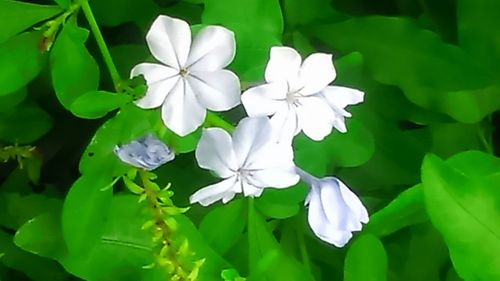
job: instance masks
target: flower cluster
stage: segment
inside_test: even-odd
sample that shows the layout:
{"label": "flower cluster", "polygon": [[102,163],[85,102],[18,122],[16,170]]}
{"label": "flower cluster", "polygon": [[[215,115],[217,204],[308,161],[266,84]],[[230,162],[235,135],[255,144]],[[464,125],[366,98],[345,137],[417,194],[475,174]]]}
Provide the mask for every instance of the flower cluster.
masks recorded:
{"label": "flower cluster", "polygon": [[[321,239],[339,247],[344,246],[352,236],[352,231],[360,231],[363,223],[368,223],[368,213],[358,197],[340,180],[332,177],[319,179],[296,167],[293,161],[292,139],[301,132],[313,140],[320,141],[331,133],[333,128],[343,133],[347,131],[344,118],[352,116],[345,107],[363,102],[364,93],[358,90],[339,86],[330,86],[336,75],[330,54],[318,53],[312,54],[303,61],[297,51],[288,47],[272,47],[265,71],[265,83],[251,88],[241,94],[239,78],[232,72],[223,68],[230,64],[235,54],[235,40],[232,31],[220,26],[205,26],[192,40],[189,26],[186,22],[166,16],[158,16],[145,37],[153,57],[160,63],[140,63],[132,69],[131,76],[144,75],[148,88],[145,96],[135,102],[139,107],[147,109],[161,107],[161,117],[168,128],[180,136],[184,136],[196,130],[203,123],[208,110],[217,111],[226,111],[242,103],[249,116],[242,119],[231,134],[220,128],[204,128],[195,153],[197,162],[201,168],[210,170],[223,180],[199,190],[190,197],[190,202],[206,206],[218,201],[226,203],[241,192],[244,196],[259,197],[266,188],[286,188],[294,185],[301,179],[311,187],[304,204],[308,207],[308,219],[313,232]],[[146,169],[153,169],[171,159],[168,148],[161,148],[151,139],[144,139],[116,150],[119,157],[127,163]],[[161,155],[153,156],[159,150]]]}

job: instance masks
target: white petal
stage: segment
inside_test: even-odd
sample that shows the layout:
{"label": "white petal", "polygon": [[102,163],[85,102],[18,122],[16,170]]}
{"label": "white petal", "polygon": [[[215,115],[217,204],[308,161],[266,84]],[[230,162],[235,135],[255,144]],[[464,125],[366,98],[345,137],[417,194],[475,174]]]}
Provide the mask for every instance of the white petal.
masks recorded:
{"label": "white petal", "polygon": [[135,102],[139,107],[149,109],[158,107],[164,102],[166,97],[168,94],[176,84],[179,78],[177,71],[169,67],[158,64],[146,63],[142,63],[135,66],[131,71],[131,78],[139,75],[143,75],[148,87],[145,96]]}
{"label": "white petal", "polygon": [[270,83],[250,88],[241,95],[241,99],[244,107],[249,116],[266,116],[273,115],[278,109],[283,107],[287,103],[286,98],[287,92],[287,88],[286,83]]}
{"label": "white petal", "polygon": [[206,114],[206,109],[199,103],[191,89],[184,79],[181,79],[167,97],[161,111],[162,118],[166,126],[179,136],[184,136],[196,130],[204,121]]}
{"label": "white petal", "polygon": [[334,229],[344,231],[350,231],[361,230],[362,226],[356,215],[349,207],[345,201],[340,191],[339,184],[335,178],[325,178],[320,181],[320,189],[321,203],[326,216],[328,219],[329,223]]}
{"label": "white petal", "polygon": [[191,204],[198,202],[203,206],[207,206],[217,201],[222,199],[228,201],[234,197],[235,192],[234,191],[234,187],[237,183],[237,178],[234,176],[212,185],[207,186],[199,190],[192,195],[191,195],[189,199]]}
{"label": "white petal", "polygon": [[198,164],[202,168],[214,171],[219,177],[224,178],[230,177],[230,176],[235,174],[235,170],[237,170],[235,155],[233,149],[233,145],[231,137],[227,132],[219,128],[209,128],[204,130],[196,148],[195,154]]}
{"label": "white petal", "polygon": [[189,53],[191,42],[191,32],[188,24],[184,21],[166,16],[161,15],[156,18],[146,36],[146,40],[153,56],[160,61],[169,66],[178,69],[182,68],[185,64]]}
{"label": "white petal", "polygon": [[312,187],[308,195],[309,201],[308,206],[308,221],[311,228],[317,237],[326,242],[334,245],[338,247],[343,247],[349,240],[352,236],[351,232],[342,230],[336,228],[331,224],[324,211],[322,202],[321,201],[320,190],[316,187]]}
{"label": "white petal", "polygon": [[293,158],[293,150],[291,142],[286,142],[277,143],[272,138],[258,149],[254,149],[247,159],[243,168],[249,170],[279,169],[283,169],[287,170],[292,169],[291,172],[296,174],[294,167]]}
{"label": "white petal", "polygon": [[226,70],[220,70],[212,72],[192,72],[187,78],[190,85],[199,101],[207,108],[214,111],[223,111],[231,109],[240,103],[240,85],[238,77],[233,72]]}
{"label": "white petal", "polygon": [[294,185],[298,182],[300,177],[295,173],[293,166],[286,168],[273,168],[258,170],[252,173],[251,180],[256,185],[264,188],[265,187],[284,188],[289,187]]}
{"label": "white petal", "polygon": [[[337,109],[343,109],[349,105],[357,104],[363,102],[364,96],[364,92],[352,88],[337,86],[328,86],[321,92],[331,106]],[[345,117],[350,117],[350,114],[344,111],[342,115],[347,116]]]}
{"label": "white petal", "polygon": [[241,120],[233,133],[233,141],[234,149],[238,164],[239,167],[243,167],[245,162],[250,158],[255,151],[261,149],[269,140],[271,129],[268,117],[248,117]]}
{"label": "white petal", "polygon": [[235,55],[236,44],[233,32],[221,26],[208,26],[200,30],[193,42],[191,50],[186,66],[192,71],[212,71],[224,68],[226,66],[232,61]]}
{"label": "white petal", "polygon": [[297,51],[292,48],[288,47],[272,47],[270,53],[270,58],[265,71],[265,78],[267,82],[282,82],[297,79],[301,63],[301,58]]}
{"label": "white petal", "polygon": [[342,116],[337,116],[333,122],[333,126],[340,132],[342,133],[346,133],[347,132],[347,128],[345,124],[345,118]]}
{"label": "white petal", "polygon": [[262,193],[264,189],[264,188],[259,187],[255,186],[251,183],[248,182],[244,180],[243,180],[239,183],[241,183],[241,187],[244,195],[246,197],[259,197]]}
{"label": "white petal", "polygon": [[353,193],[343,182],[338,179],[336,179],[339,185],[342,197],[346,204],[351,210],[355,215],[357,219],[363,223],[368,223],[369,219],[368,213],[366,209],[356,194]]}
{"label": "white petal", "polygon": [[272,139],[277,142],[284,143],[291,143],[294,136],[298,134],[300,131],[299,123],[298,122],[296,108],[286,103],[279,109],[277,111],[270,119],[273,133]]}
{"label": "white petal", "polygon": [[315,53],[306,58],[303,63],[301,67],[299,75],[301,83],[304,86],[300,93],[304,95],[309,95],[317,93],[324,89],[326,87],[335,79],[336,75],[332,60],[332,55],[328,54],[319,53]]}
{"label": "white petal", "polygon": [[331,133],[334,119],[336,117],[334,112],[325,99],[320,96],[314,95],[316,96],[309,96],[300,98],[300,104],[297,108],[297,113],[299,126],[308,137],[314,140],[319,141],[323,139]]}

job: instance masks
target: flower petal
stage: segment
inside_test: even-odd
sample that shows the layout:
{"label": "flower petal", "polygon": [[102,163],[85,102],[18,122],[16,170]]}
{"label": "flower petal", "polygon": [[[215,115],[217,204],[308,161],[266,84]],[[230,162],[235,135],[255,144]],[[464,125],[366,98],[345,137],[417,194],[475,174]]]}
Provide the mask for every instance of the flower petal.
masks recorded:
{"label": "flower petal", "polygon": [[158,107],[164,102],[166,97],[168,94],[176,84],[179,78],[177,71],[169,67],[158,64],[146,63],[142,63],[135,66],[131,71],[131,78],[142,74],[148,86],[145,96],[135,102],[139,107],[149,109]]}
{"label": "flower petal", "polygon": [[195,154],[198,164],[202,168],[212,170],[221,178],[226,178],[234,175],[237,168],[235,155],[233,149],[233,145],[231,137],[227,132],[219,128],[209,128],[204,130],[196,148]]}
{"label": "flower petal", "polygon": [[162,118],[166,126],[178,135],[180,136],[184,136],[196,130],[204,121],[206,114],[206,110],[197,100],[192,90],[186,82],[185,79],[181,79],[172,90],[165,100],[161,110]]}
{"label": "flower petal", "polygon": [[265,78],[267,82],[281,82],[290,81],[296,79],[298,75],[302,59],[299,54],[295,49],[288,47],[272,47],[270,53],[270,58],[266,67],[265,72]]}
{"label": "flower petal", "polygon": [[278,109],[283,107],[287,102],[286,100],[287,88],[285,83],[270,83],[250,88],[241,95],[241,100],[246,111],[249,116],[266,116],[273,115]]}
{"label": "flower petal", "polygon": [[323,210],[330,224],[334,229],[342,231],[354,231],[361,230],[362,226],[356,215],[347,204],[344,200],[340,190],[339,183],[336,178],[331,177],[320,180],[320,189],[321,203],[323,207]]}
{"label": "flower petal", "polygon": [[314,95],[316,96],[309,96],[300,98],[300,104],[297,108],[297,113],[299,126],[308,137],[316,141],[322,140],[331,133],[334,119],[336,117],[334,112],[325,99],[320,96]]}
{"label": "flower petal", "polygon": [[336,179],[339,185],[342,197],[346,204],[351,210],[355,215],[357,220],[361,221],[363,223],[368,223],[369,219],[368,213],[366,209],[356,194],[351,191],[343,182],[338,179]]}
{"label": "flower petal", "polygon": [[300,69],[299,78],[303,87],[299,92],[303,95],[311,95],[319,92],[326,87],[335,79],[336,75],[332,60],[332,55],[328,54],[319,53],[315,53],[306,58],[303,63]]}
{"label": "flower petal", "polygon": [[255,151],[262,148],[269,140],[271,129],[268,117],[246,117],[240,121],[233,133],[233,141],[234,149],[237,161],[239,167],[244,167],[245,164]]}
{"label": "flower petal", "polygon": [[351,232],[342,230],[336,228],[331,224],[324,211],[321,197],[319,187],[312,187],[308,195],[309,200],[308,209],[308,221],[311,228],[317,237],[326,242],[334,245],[338,247],[342,247],[349,241],[352,236]]}
{"label": "flower petal", "polygon": [[248,182],[244,180],[242,181],[241,182],[241,188],[245,197],[259,197],[262,193],[264,189],[264,188],[259,187],[255,186],[251,183]]}
{"label": "flower petal", "polygon": [[[364,96],[364,92],[352,88],[337,86],[329,86],[324,89],[321,92],[330,105],[330,106],[334,107],[334,110],[338,111],[338,109],[343,109],[349,105],[357,104],[363,102]],[[340,112],[343,116],[350,117],[349,113],[343,110]]]}
{"label": "flower petal", "polygon": [[234,191],[234,186],[238,184],[237,178],[238,177],[234,176],[229,178],[215,184],[207,186],[199,190],[190,196],[189,200],[191,204],[198,202],[203,206],[207,206],[219,200],[223,200],[228,201],[234,197],[235,192]]}
{"label": "flower petal", "polygon": [[186,66],[192,71],[212,71],[224,68],[232,61],[235,55],[236,44],[233,32],[221,26],[208,26],[200,30],[193,42],[192,46]]}
{"label": "flower petal", "polygon": [[207,72],[192,72],[187,78],[190,85],[199,101],[207,108],[214,111],[223,111],[228,110],[236,106],[240,103],[240,85],[238,77],[233,72],[226,70],[217,70],[219,71]]}
{"label": "flower petal", "polygon": [[294,136],[298,134],[300,130],[296,108],[286,103],[272,116],[270,120],[272,128],[272,139],[277,142],[284,143],[291,143]]}
{"label": "flower petal", "polygon": [[289,187],[295,185],[299,181],[299,177],[296,173],[293,166],[290,167],[262,169],[263,170],[257,170],[252,173],[251,180],[255,185],[263,188],[267,187],[280,188],[284,188]]}
{"label": "flower petal", "polygon": [[148,170],[153,170],[166,163],[174,159],[175,155],[173,151],[164,143],[151,134],[147,135],[122,146],[115,146],[114,153],[124,162],[138,168],[142,168]]}
{"label": "flower petal", "polygon": [[181,69],[185,64],[187,60],[191,43],[191,32],[189,26],[186,22],[179,19],[172,18],[164,15],[161,15],[156,18],[146,36],[146,40],[153,56],[160,61],[167,65],[176,69]]}

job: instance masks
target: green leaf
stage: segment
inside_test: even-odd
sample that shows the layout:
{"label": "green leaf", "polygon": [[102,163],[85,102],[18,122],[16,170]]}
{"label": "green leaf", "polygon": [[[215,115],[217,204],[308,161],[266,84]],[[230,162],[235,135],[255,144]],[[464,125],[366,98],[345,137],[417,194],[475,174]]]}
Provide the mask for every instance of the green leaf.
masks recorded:
{"label": "green leaf", "polygon": [[58,199],[48,197],[44,195],[38,194],[20,195],[22,194],[11,192],[2,192],[0,195],[0,225],[9,229],[17,229],[29,220],[41,214],[55,210],[61,207],[61,201]]}
{"label": "green leaf", "polygon": [[4,95],[0,95],[0,112],[8,111],[9,110],[24,101],[27,95],[27,89],[25,88],[21,88],[20,90]]}
{"label": "green leaf", "polygon": [[64,243],[61,226],[61,210],[50,212],[38,215],[24,224],[16,233],[14,239],[14,243],[20,248],[37,255],[53,259],[60,257],[64,254]]}
{"label": "green leaf", "polygon": [[422,167],[422,178],[426,208],[433,224],[443,236],[448,247],[453,264],[459,276],[467,280],[495,280],[500,279],[500,268],[495,265],[500,264],[500,219],[500,180],[499,176],[500,162],[498,158],[477,151],[468,151],[457,155],[446,162],[431,154],[425,157]]}
{"label": "green leaf", "polygon": [[334,166],[339,167],[353,167],[361,165],[370,159],[374,151],[374,140],[372,134],[367,130],[363,124],[354,119],[347,121],[348,132],[344,134],[336,131],[333,132],[323,140],[319,142],[312,141],[303,134],[296,137],[294,142],[295,152],[295,160],[300,167],[311,173],[319,175],[325,175],[329,168]]}
{"label": "green leaf", "polygon": [[45,61],[45,56],[39,48],[39,42],[42,38],[41,32],[25,32],[13,37],[6,41],[0,44],[0,96],[12,93],[19,90],[36,77],[42,69]]}
{"label": "green leaf", "polygon": [[500,26],[500,16],[499,18],[500,3],[495,0],[479,0],[475,1],[465,0],[457,0],[458,35],[460,46],[468,52],[484,66],[498,72],[500,70],[499,66],[500,62],[500,39],[498,35],[498,26]]}
{"label": "green leaf", "polygon": [[50,63],[51,67],[52,81],[57,98],[65,108],[70,109],[71,104],[79,97],[87,92],[96,91],[99,83],[99,68],[93,57],[87,50],[84,44],[89,34],[88,30],[78,27],[74,21],[70,19],[64,26],[56,40],[50,54]]}
{"label": "green leaf", "polygon": [[17,1],[5,0],[0,0],[0,43],[13,36],[23,31],[37,23],[52,17],[63,11],[60,7],[54,6],[41,5]]}
{"label": "green leaf", "polygon": [[321,25],[310,29],[313,37],[318,38],[332,48],[344,53],[358,51],[362,54],[369,69],[377,81],[386,84],[399,86],[407,97],[414,103],[422,107],[447,114],[459,121],[467,123],[475,123],[500,106],[499,95],[494,95],[496,86],[493,82],[493,77],[487,73],[461,49],[455,46],[446,44],[435,34],[427,30],[419,29],[417,25],[407,19],[391,17],[372,16],[352,19],[336,24]]}
{"label": "green leaf", "polygon": [[163,125],[163,122],[159,133],[160,139],[167,143],[169,147],[173,149],[176,154],[188,153],[194,151],[201,136],[202,130],[203,129],[199,128],[193,132],[185,136],[181,137],[176,134]]}
{"label": "green leaf", "polygon": [[350,247],[345,258],[344,273],[344,281],[378,281],[387,280],[387,256],[384,247],[379,239],[372,235],[368,234],[358,237]]}
{"label": "green leaf", "polygon": [[[49,114],[35,104],[22,104],[18,106],[0,113],[0,140],[1,140],[11,143],[25,144],[30,143],[38,139],[47,133],[52,128],[53,120]],[[28,130],[25,128],[31,128]]]}
{"label": "green leaf", "polygon": [[212,209],[203,219],[199,227],[199,230],[209,245],[220,254],[224,254],[232,247],[242,234],[246,225],[245,215],[246,215],[244,202],[241,200],[234,200],[227,204],[218,206]]}
{"label": "green leaf", "polygon": [[371,215],[369,223],[366,225],[365,230],[379,237],[387,236],[407,226],[424,222],[428,220],[428,218],[425,212],[425,208],[423,198],[423,189],[420,183],[402,192],[384,208]]}
{"label": "green leaf", "polygon": [[68,280],[68,274],[54,261],[48,260],[22,250],[16,246],[13,242],[14,237],[0,229],[0,253],[5,254],[0,259],[0,264],[4,264],[6,266],[24,273],[30,280],[39,281],[61,281]]}
{"label": "green leaf", "polygon": [[70,189],[64,202],[62,214],[62,227],[64,239],[69,250],[73,254],[80,254],[88,251],[91,247],[101,236],[107,221],[108,212],[113,196],[113,188],[104,188],[111,184],[111,180],[98,174],[86,174],[78,179]]}
{"label": "green leaf", "polygon": [[236,56],[232,66],[237,72],[243,81],[263,80],[263,71],[268,59],[270,47],[280,44],[283,30],[283,19],[279,2],[278,0],[243,0],[239,1],[225,0],[206,0],[202,18],[203,24],[217,24],[225,26],[235,33],[236,41]]}
{"label": "green leaf", "polygon": [[109,112],[118,108],[119,108],[132,100],[130,96],[124,94],[120,94],[103,91],[92,91],[84,94],[76,98],[76,100],[71,104],[70,109],[72,113],[76,116],[81,118],[92,119],[100,118],[105,116]]}

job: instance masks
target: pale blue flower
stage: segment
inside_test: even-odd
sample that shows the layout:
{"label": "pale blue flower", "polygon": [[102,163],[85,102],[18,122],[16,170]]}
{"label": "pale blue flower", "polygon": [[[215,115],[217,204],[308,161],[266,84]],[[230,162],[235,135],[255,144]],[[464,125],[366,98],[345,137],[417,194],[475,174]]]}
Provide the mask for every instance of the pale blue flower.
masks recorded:
{"label": "pale blue flower", "polygon": [[115,146],[114,153],[124,162],[135,167],[147,170],[153,170],[166,163],[174,159],[175,155],[173,151],[164,143],[151,134],[147,134],[147,135],[122,146]]}

